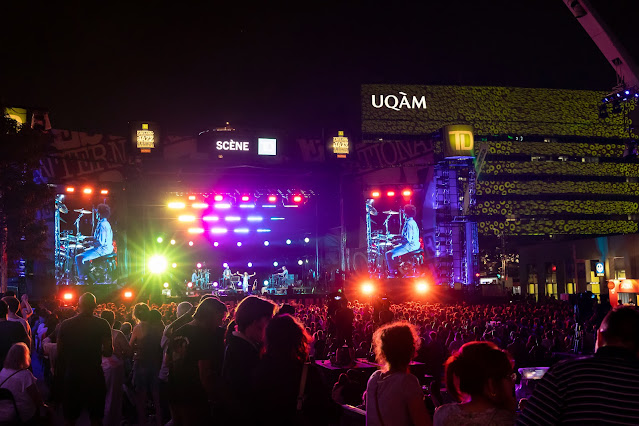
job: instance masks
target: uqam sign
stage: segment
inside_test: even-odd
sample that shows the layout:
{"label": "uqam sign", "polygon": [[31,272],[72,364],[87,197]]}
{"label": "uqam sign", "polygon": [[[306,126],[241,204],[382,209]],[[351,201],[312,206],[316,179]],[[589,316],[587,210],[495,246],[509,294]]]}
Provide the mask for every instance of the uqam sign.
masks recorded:
{"label": "uqam sign", "polygon": [[427,109],[426,98],[424,95],[420,96],[411,95],[400,90],[397,95],[393,94],[381,94],[377,95],[375,94],[371,95],[371,103],[373,107],[378,109],[385,108],[397,111],[404,109]]}

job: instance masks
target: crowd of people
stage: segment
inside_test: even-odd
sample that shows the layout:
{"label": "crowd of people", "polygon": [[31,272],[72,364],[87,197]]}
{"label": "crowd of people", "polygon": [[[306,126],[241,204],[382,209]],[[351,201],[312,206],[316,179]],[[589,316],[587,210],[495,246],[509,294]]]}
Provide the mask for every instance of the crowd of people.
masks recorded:
{"label": "crowd of people", "polygon": [[[581,320],[569,303],[554,300],[493,305],[406,302],[392,305],[387,299],[348,302],[342,293],[333,295],[322,302],[277,305],[266,298],[251,296],[237,302],[224,303],[211,295],[197,301],[157,305],[140,303],[130,306],[112,303],[97,304],[93,294],[82,294],[76,307],[64,308],[51,301],[41,301],[32,308],[26,296],[5,295],[0,302],[0,421],[20,420],[21,424],[45,424],[62,418],[66,424],[75,424],[83,414],[94,424],[117,425],[127,424],[186,425],[212,424],[271,425],[341,424],[351,406],[364,410],[366,425],[466,425],[559,424],[564,422],[638,424],[639,412],[635,402],[639,394],[639,314],[634,307],[621,307],[607,314],[595,306],[587,320]],[[521,380],[520,367],[550,367],[529,398],[518,401],[513,390]],[[30,368],[32,359],[43,365],[44,383],[38,383]],[[357,358],[380,366],[375,372],[357,370]],[[342,373],[337,377],[327,374],[326,363]],[[583,358],[571,353],[577,347]]]}

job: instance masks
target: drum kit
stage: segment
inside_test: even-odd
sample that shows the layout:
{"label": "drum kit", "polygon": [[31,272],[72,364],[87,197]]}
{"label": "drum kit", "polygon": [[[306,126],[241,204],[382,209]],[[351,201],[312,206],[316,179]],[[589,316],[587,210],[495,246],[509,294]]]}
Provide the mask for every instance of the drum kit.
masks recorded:
{"label": "drum kit", "polygon": [[[401,235],[397,234],[392,234],[389,230],[389,222],[392,217],[399,215],[399,211],[388,210],[381,213],[387,215],[383,223],[384,230],[371,230],[368,249],[369,267],[369,272],[380,276],[385,276],[387,269],[385,253],[401,243]],[[380,213],[370,204],[366,204],[367,213],[371,216],[376,216]]]}
{"label": "drum kit", "polygon": [[[60,197],[56,197],[55,224],[56,229],[55,236],[55,242],[56,246],[55,255],[55,273],[57,284],[67,284],[74,283],[76,278],[75,263],[75,256],[95,246],[91,236],[82,235],[80,231],[80,220],[85,215],[92,215],[93,211],[82,208],[73,210],[78,216],[74,222],[75,232],[68,230],[61,230],[60,222],[67,223],[60,215],[69,213],[69,209],[62,201]],[[108,283],[112,281],[112,278],[114,266],[109,264],[103,265],[94,265],[89,272],[89,277],[95,282]]]}

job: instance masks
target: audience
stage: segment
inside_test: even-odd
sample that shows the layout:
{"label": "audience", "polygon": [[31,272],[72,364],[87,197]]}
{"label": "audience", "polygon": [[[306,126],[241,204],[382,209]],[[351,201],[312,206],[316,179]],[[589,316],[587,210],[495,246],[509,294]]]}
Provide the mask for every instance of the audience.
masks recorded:
{"label": "audience", "polygon": [[[513,360],[516,367],[553,366],[532,397],[518,388],[517,392],[523,412],[519,420],[523,424],[555,424],[557,419],[542,410],[551,385],[566,389],[573,377],[557,363],[574,347],[583,347],[584,353],[598,351],[590,362],[605,365],[612,358],[617,368],[613,377],[632,383],[632,364],[637,358],[631,340],[617,338],[634,333],[626,328],[616,336],[614,322],[604,321],[597,340],[597,323],[588,319],[582,326],[583,334],[576,334],[572,305],[558,300],[530,301],[499,305],[422,303],[412,301],[396,304],[382,298],[370,302],[348,301],[341,292],[324,301],[286,304],[279,309],[271,302],[252,296],[239,303],[230,300],[225,304],[208,294],[198,303],[138,304],[132,307],[111,302],[95,305],[95,299],[80,298],[79,313],[52,301],[31,302],[35,309],[20,309],[13,315],[27,319],[34,336],[34,360],[38,359],[45,371],[42,383],[46,400],[56,403],[71,425],[80,411],[88,410],[93,424],[118,424],[267,424],[352,424],[354,412],[346,410],[342,423],[338,421],[342,403],[366,409],[368,424],[428,424],[438,406],[434,424],[514,424],[516,404],[513,393]],[[8,306],[0,300],[0,356],[15,342],[1,338],[18,332],[27,344],[25,327],[2,320],[2,303],[8,314]],[[555,402],[569,410],[569,395]],[[473,369],[467,365],[481,365],[490,358],[490,366]],[[597,410],[604,412],[610,405],[603,400]],[[627,393],[620,400],[631,401],[637,396]],[[382,368],[372,375],[375,358]],[[440,389],[445,368],[447,389]],[[420,363],[409,368],[412,357]]]}
{"label": "audience", "polygon": [[15,296],[6,296],[1,299],[6,302],[9,308],[7,316],[7,320],[19,323],[23,326],[27,335],[29,339],[28,347],[31,347],[32,335],[30,326],[28,322],[17,314],[21,312],[20,303]]}
{"label": "audience", "polygon": [[428,425],[432,424],[424,403],[424,396],[418,378],[410,373],[409,364],[415,356],[419,345],[419,340],[417,332],[414,326],[405,322],[396,322],[385,325],[376,331],[374,337],[375,354],[378,362],[383,368],[373,373],[368,382],[366,393],[366,420],[368,426],[378,425],[382,426],[401,425]]}
{"label": "audience", "polygon": [[520,425],[552,425],[562,423],[635,425],[639,422],[639,326],[639,312],[635,307],[624,306],[608,313],[602,322],[597,334],[596,353],[591,357],[562,361],[551,367],[535,388],[532,396],[527,402],[517,422]]}
{"label": "audience", "polygon": [[450,357],[446,363],[446,387],[449,393],[458,403],[443,404],[436,409],[433,422],[434,426],[450,426],[475,424],[490,425],[512,425],[514,421],[516,406],[514,395],[515,374],[513,372],[511,361],[507,354],[491,342],[471,342],[463,345],[458,353]]}

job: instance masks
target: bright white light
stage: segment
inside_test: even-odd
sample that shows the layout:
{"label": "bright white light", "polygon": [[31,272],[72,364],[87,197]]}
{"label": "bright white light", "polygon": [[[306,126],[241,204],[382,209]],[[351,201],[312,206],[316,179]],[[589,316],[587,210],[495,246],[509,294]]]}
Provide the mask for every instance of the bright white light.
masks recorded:
{"label": "bright white light", "polygon": [[191,222],[195,221],[195,216],[191,215],[181,215],[178,217],[178,221],[183,222]]}
{"label": "bright white light", "polygon": [[224,234],[228,232],[229,231],[225,228],[220,228],[216,227],[211,229],[211,233],[216,234]]}
{"label": "bright white light", "polygon": [[190,245],[191,247],[195,244],[194,243],[193,241],[189,241],[188,245],[189,243],[189,247]]}
{"label": "bright white light", "polygon": [[426,282],[422,281],[421,281],[417,283],[416,288],[417,292],[420,293],[426,293],[428,290],[428,286]]}
{"label": "bright white light", "polygon": [[234,222],[239,221],[242,219],[238,216],[226,216],[225,219],[225,221],[230,222]]}
{"label": "bright white light", "polygon": [[156,243],[161,243],[163,242],[163,238],[162,237],[158,237],[156,241],[158,242]]}
{"label": "bright white light", "polygon": [[250,268],[253,266],[252,262],[248,262],[247,266]]}
{"label": "bright white light", "polygon": [[237,233],[241,233],[245,234],[249,233],[249,229],[247,228],[237,228],[233,230],[235,231],[233,232]]}
{"label": "bright white light", "polygon": [[218,282],[213,282],[213,287],[218,287]]}
{"label": "bright white light", "polygon": [[310,242],[310,238],[309,237],[305,237],[304,240],[305,243],[309,243]]}
{"label": "bright white light", "polygon": [[373,285],[369,283],[366,283],[362,285],[361,289],[362,293],[366,294],[368,295],[373,293],[374,289]]}
{"label": "bright white light", "polygon": [[242,246],[242,242],[237,242],[237,246],[240,247]]}
{"label": "bright white light", "polygon": [[250,209],[255,208],[255,205],[253,204],[240,204],[239,207],[242,208],[246,208]]}
{"label": "bright white light", "polygon": [[185,203],[183,202],[169,202],[168,204],[168,208],[173,209],[184,209],[185,207]]}
{"label": "bright white light", "polygon": [[287,239],[286,242],[287,245],[289,245],[293,242],[289,239]]}
{"label": "bright white light", "polygon": [[202,268],[202,263],[198,262],[196,265],[197,268],[200,269]]}
{"label": "bright white light", "polygon": [[217,241],[213,243],[214,247],[218,247],[219,245],[219,241],[218,243]]}
{"label": "bright white light", "polygon": [[247,219],[250,222],[261,222],[263,219],[263,217],[259,216],[248,216]]}
{"label": "bright white light", "polygon": [[168,288],[169,287],[169,283],[167,282],[166,282],[163,284],[164,288]]}
{"label": "bright white light", "polygon": [[301,260],[298,260],[298,265],[301,265],[299,266],[303,265],[304,261],[303,263],[303,260],[299,259]]}
{"label": "bright white light", "polygon": [[177,244],[176,243],[176,240],[172,239],[171,241],[170,239],[170,244],[173,245]]}
{"label": "bright white light", "polygon": [[172,263],[172,268],[177,268],[177,263]]}
{"label": "bright white light", "polygon": [[269,229],[257,229],[257,232],[260,233],[267,233],[272,231]]}
{"label": "bright white light", "polygon": [[148,266],[151,273],[161,273],[165,271],[167,267],[167,263],[166,259],[162,256],[158,255],[154,255],[149,259]]}
{"label": "bright white light", "polygon": [[309,263],[309,260],[307,259],[304,261],[307,263]]}
{"label": "bright white light", "polygon": [[269,244],[269,241],[264,241],[264,246],[269,246],[270,242]]}
{"label": "bright white light", "polygon": [[278,262],[276,260],[274,263],[273,261],[273,266],[276,267],[278,266]]}
{"label": "bright white light", "polygon": [[205,209],[209,207],[208,203],[193,203],[192,206],[193,208],[198,209]]}
{"label": "bright white light", "polygon": [[219,221],[219,217],[217,216],[204,216],[203,219],[203,221],[208,222],[214,222]]}
{"label": "bright white light", "polygon": [[273,221],[284,220],[286,219],[282,217],[271,217],[270,219]]}
{"label": "bright white light", "polygon": [[229,203],[215,203],[214,206],[214,208],[219,209],[229,209],[231,208],[231,204]]}
{"label": "bright white light", "polygon": [[224,268],[228,268],[228,263],[224,262],[226,263],[222,263],[224,264],[222,265]]}
{"label": "bright white light", "polygon": [[264,286],[268,286],[269,282],[268,280],[264,280],[263,284]]}
{"label": "bright white light", "polygon": [[193,234],[200,234],[204,233],[204,229],[202,228],[196,227],[194,228],[190,228],[188,229],[188,233]]}
{"label": "bright white light", "polygon": [[277,206],[275,205],[262,205],[263,208],[274,208]]}

